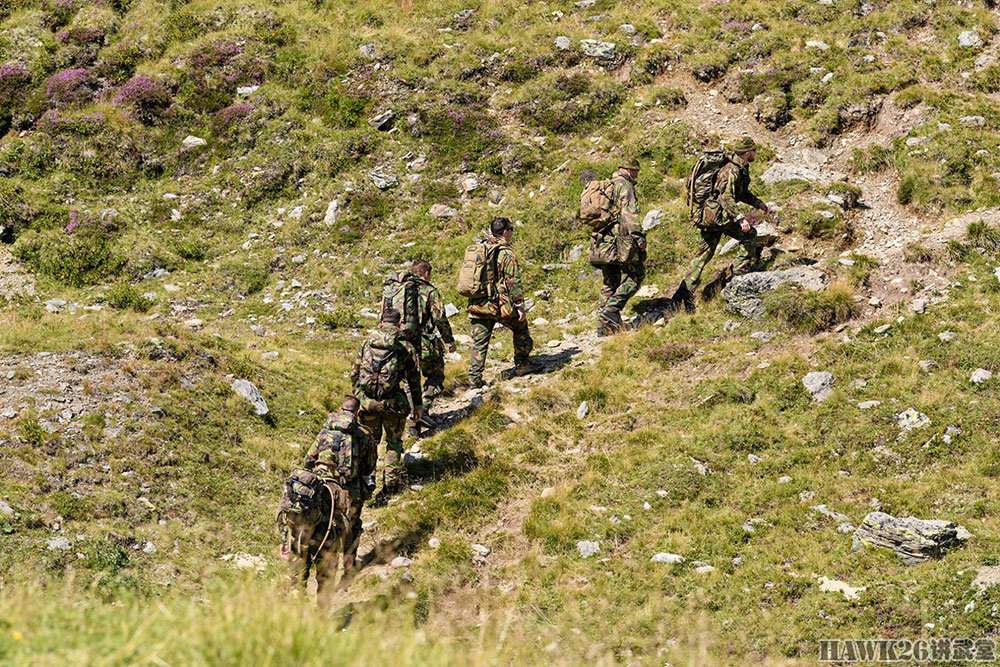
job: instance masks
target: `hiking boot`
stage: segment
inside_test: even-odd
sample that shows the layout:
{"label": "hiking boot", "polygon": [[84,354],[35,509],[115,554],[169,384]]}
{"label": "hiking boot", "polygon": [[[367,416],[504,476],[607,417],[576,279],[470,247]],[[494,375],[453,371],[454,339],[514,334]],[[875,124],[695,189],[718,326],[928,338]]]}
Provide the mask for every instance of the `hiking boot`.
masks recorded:
{"label": "hiking boot", "polygon": [[544,366],[530,359],[517,364],[509,371],[509,377],[519,377],[539,373],[544,371]]}
{"label": "hiking boot", "polygon": [[726,287],[733,277],[733,270],[729,267],[718,272],[705,286],[702,290],[701,296],[703,301],[707,302],[713,299]]}
{"label": "hiking boot", "polygon": [[475,377],[477,378],[470,377],[467,382],[469,389],[481,389],[486,387],[486,382],[480,377]]}
{"label": "hiking boot", "polygon": [[672,301],[679,306],[683,306],[686,312],[691,313],[695,312],[695,299],[693,294],[688,287],[686,281],[682,281],[671,298]]}
{"label": "hiking boot", "polygon": [[607,309],[602,309],[598,314],[598,319],[599,323],[597,331],[598,337],[604,337],[613,335],[621,331],[625,328],[621,318],[621,314],[617,310]]}

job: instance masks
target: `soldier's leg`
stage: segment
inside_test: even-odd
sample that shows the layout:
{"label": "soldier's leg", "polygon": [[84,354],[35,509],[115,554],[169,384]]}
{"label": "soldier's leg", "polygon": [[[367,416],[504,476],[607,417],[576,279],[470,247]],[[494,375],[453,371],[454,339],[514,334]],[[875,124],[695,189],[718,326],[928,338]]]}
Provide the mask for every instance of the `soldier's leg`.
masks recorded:
{"label": "soldier's leg", "polygon": [[693,292],[701,280],[702,274],[705,268],[714,255],[722,234],[721,229],[715,228],[701,228],[701,240],[696,255],[692,261],[684,280],[688,289]]}
{"label": "soldier's leg", "polygon": [[753,271],[758,270],[762,251],[758,238],[756,229],[752,228],[748,232],[744,232],[737,227],[730,235],[738,240],[741,246],[742,254],[740,258],[734,263],[733,274],[739,275]]}
{"label": "soldier's leg", "polygon": [[445,377],[445,363],[443,342],[436,340],[432,343],[424,341],[422,353],[421,366],[421,372],[424,378],[423,396],[425,409],[429,410],[431,402],[443,392]]}
{"label": "soldier's leg", "polygon": [[644,266],[640,264],[628,265],[622,268],[622,272],[623,276],[618,287],[608,302],[608,309],[614,309],[619,315],[619,323],[620,321],[620,314],[629,300],[637,293],[645,277],[645,271]]}
{"label": "soldier's leg", "polygon": [[398,490],[404,481],[405,473],[403,466],[403,438],[406,422],[406,415],[389,411],[382,414],[382,423],[386,437],[386,461],[383,473],[384,477],[383,487],[391,491]]}
{"label": "soldier's leg", "polygon": [[485,369],[486,359],[493,330],[495,325],[495,321],[486,319],[470,319],[471,326],[472,348],[468,374],[469,381],[472,386],[481,386],[483,381],[483,374]]}
{"label": "soldier's leg", "polygon": [[516,367],[530,366],[529,356],[533,348],[533,340],[531,337],[527,320],[520,321],[515,321],[505,325],[511,329],[513,336],[514,362]]}
{"label": "soldier's leg", "polygon": [[617,265],[601,266],[602,276],[602,284],[598,314],[598,335],[606,335],[614,332],[620,324],[620,315],[610,303],[622,283],[622,268]]}
{"label": "soldier's leg", "polygon": [[357,551],[359,546],[363,528],[361,516],[362,512],[363,504],[360,499],[352,499],[352,503],[350,508],[346,515],[350,528],[343,540],[343,562],[344,576],[349,577],[353,576],[356,563]]}

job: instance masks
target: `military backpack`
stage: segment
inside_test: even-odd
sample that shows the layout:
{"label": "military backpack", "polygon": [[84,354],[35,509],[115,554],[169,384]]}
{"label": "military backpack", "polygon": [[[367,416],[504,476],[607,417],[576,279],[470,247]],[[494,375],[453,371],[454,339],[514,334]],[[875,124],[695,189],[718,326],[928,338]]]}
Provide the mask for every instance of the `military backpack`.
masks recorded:
{"label": "military backpack", "polygon": [[409,273],[392,271],[386,277],[383,284],[382,307],[383,316],[388,309],[393,309],[399,312],[401,317],[400,328],[404,338],[408,340],[413,340],[419,337],[420,329],[419,296],[419,284],[416,277]]}
{"label": "military backpack", "polygon": [[358,373],[356,388],[362,391],[369,398],[380,401],[386,399],[399,388],[403,371],[398,353],[399,347],[399,332],[380,329],[373,332],[363,347]]}
{"label": "military backpack", "polygon": [[492,299],[495,289],[496,260],[499,252],[499,245],[487,243],[483,240],[467,247],[458,275],[457,290],[459,294],[470,299]]}
{"label": "military backpack", "polygon": [[312,467],[314,473],[324,480],[333,480],[341,484],[348,484],[356,480],[359,474],[359,463],[357,449],[358,444],[352,434],[356,425],[352,414],[340,413],[332,416],[320,431],[315,444],[316,460]]}
{"label": "military backpack", "polygon": [[717,177],[722,168],[729,162],[729,158],[724,151],[709,151],[704,153],[694,166],[687,180],[687,201],[689,208],[693,211],[704,206],[709,201],[718,196],[717,187]]}
{"label": "military backpack", "polygon": [[615,209],[615,185],[612,179],[590,181],[584,188],[580,200],[579,220],[588,226],[593,232],[598,232],[618,222],[618,213]]}
{"label": "military backpack", "polygon": [[319,476],[310,471],[303,468],[299,468],[292,471],[285,484],[286,493],[285,498],[287,504],[284,509],[289,512],[302,515],[320,507],[323,483]]}

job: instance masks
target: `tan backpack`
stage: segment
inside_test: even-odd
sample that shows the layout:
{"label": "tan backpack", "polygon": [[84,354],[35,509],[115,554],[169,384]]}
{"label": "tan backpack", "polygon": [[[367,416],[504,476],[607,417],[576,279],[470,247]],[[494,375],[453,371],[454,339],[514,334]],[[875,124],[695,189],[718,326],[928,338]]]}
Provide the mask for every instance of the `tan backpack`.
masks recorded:
{"label": "tan backpack", "polygon": [[581,195],[579,217],[580,221],[589,226],[591,230],[597,232],[617,222],[618,215],[615,209],[614,199],[615,187],[612,179],[590,181],[584,188]]}
{"label": "tan backpack", "polygon": [[499,246],[480,241],[467,247],[458,275],[457,290],[459,294],[470,299],[487,299],[491,298],[494,288],[496,258],[499,251]]}

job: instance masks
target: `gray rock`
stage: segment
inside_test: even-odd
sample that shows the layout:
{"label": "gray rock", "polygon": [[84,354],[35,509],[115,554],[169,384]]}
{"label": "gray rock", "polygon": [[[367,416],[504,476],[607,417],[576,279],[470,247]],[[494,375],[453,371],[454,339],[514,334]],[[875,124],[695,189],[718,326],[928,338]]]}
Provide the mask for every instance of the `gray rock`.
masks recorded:
{"label": "gray rock", "polygon": [[390,563],[390,567],[396,569],[405,568],[411,566],[414,560],[404,556],[396,556]]}
{"label": "gray rock", "polygon": [[749,318],[760,318],[765,312],[762,294],[784,285],[796,285],[808,291],[820,291],[826,288],[828,279],[822,271],[809,267],[797,267],[784,270],[752,273],[736,276],[722,292],[731,310]]}
{"label": "gray rock", "polygon": [[[755,227],[758,243],[765,246],[771,245],[777,241],[780,235],[779,231],[775,225],[769,222],[763,221]],[[726,255],[732,252],[740,246],[740,242],[735,239],[729,239],[717,253],[721,256]]]}
{"label": "gray rock", "polygon": [[452,317],[456,315],[460,312],[458,308],[452,303],[447,303],[445,306],[445,313],[446,317]]}
{"label": "gray rock", "polygon": [[376,187],[382,190],[387,190],[397,186],[399,181],[396,175],[382,167],[377,167],[369,173],[370,180]]}
{"label": "gray rock", "polygon": [[984,127],[986,124],[986,120],[983,116],[975,115],[971,115],[969,116],[964,116],[959,118],[959,122],[964,126],[969,127]]}
{"label": "gray rock", "polygon": [[454,217],[458,215],[458,210],[444,204],[434,204],[429,208],[428,213],[432,218],[441,219]]}
{"label": "gray rock", "polygon": [[879,407],[881,405],[881,401],[875,400],[870,400],[857,403],[857,407],[862,410],[867,410]]}
{"label": "gray rock", "polygon": [[253,407],[256,415],[261,416],[267,415],[269,411],[266,401],[261,393],[255,385],[249,381],[244,379],[235,379],[231,385],[234,392],[249,402]]}
{"label": "gray rock", "polygon": [[805,43],[806,48],[814,49],[822,51],[826,51],[830,48],[828,44],[821,40],[807,40]]}
{"label": "gray rock", "polygon": [[969,380],[976,385],[980,385],[985,383],[992,379],[993,373],[989,370],[981,368],[974,370]]}
{"label": "gray rock", "polygon": [[572,45],[572,41],[569,37],[565,36],[556,36],[554,43],[556,49],[562,51],[566,51],[570,49]]}
{"label": "gray rock", "polygon": [[961,48],[977,48],[983,46],[983,41],[977,30],[973,29],[974,30],[965,31],[961,32],[958,37],[958,43]]}
{"label": "gray rock", "polygon": [[580,403],[576,412],[577,419],[583,420],[588,414],[589,412],[589,404],[585,401]]}
{"label": "gray rock", "polygon": [[369,119],[369,125],[375,129],[381,131],[386,131],[391,129],[396,116],[395,111],[388,109],[379,113],[375,116]]}
{"label": "gray rock", "polygon": [[466,194],[473,192],[479,187],[479,180],[477,174],[473,173],[469,173],[462,176],[459,183],[461,191]]}
{"label": "gray rock", "polygon": [[14,516],[15,512],[12,506],[5,501],[0,500],[0,516],[9,518]]}
{"label": "gray rock", "polygon": [[822,576],[818,579],[820,590],[826,592],[835,592],[842,593],[847,600],[854,600],[858,599],[860,595],[867,588],[863,587],[854,587],[843,581],[828,578]]}
{"label": "gray rock", "polygon": [[586,56],[600,60],[613,60],[616,54],[616,45],[611,42],[604,42],[591,39],[581,40],[581,49]]}
{"label": "gray rock", "polygon": [[854,534],[854,545],[856,549],[866,545],[892,549],[905,564],[914,564],[943,555],[946,550],[960,545],[963,541],[963,534],[967,535],[968,531],[955,523],[942,520],[923,520],[912,517],[898,518],[882,512],[872,512],[867,515]]}
{"label": "gray rock", "polygon": [[193,135],[189,135],[182,141],[182,145],[184,149],[191,149],[207,145],[207,141],[199,137]]}
{"label": "gray rock", "polygon": [[58,299],[50,299],[45,302],[45,308],[47,312],[54,313],[59,313],[67,304],[66,300]]}
{"label": "gray rock", "polygon": [[938,334],[938,338],[943,342],[950,342],[956,338],[957,334],[955,332],[948,330],[950,331],[945,331]]}
{"label": "gray rock", "polygon": [[670,564],[680,564],[686,560],[683,556],[676,554],[664,552],[659,552],[652,556],[651,562]]}
{"label": "gray rock", "polygon": [[600,553],[600,544],[596,541],[581,540],[576,544],[579,555],[585,559]]}
{"label": "gray rock", "polygon": [[648,211],[642,222],[642,231],[647,232],[659,226],[665,220],[664,212],[660,209],[653,209]]}
{"label": "gray rock", "polygon": [[808,373],[802,380],[802,383],[811,395],[814,401],[819,402],[823,402],[828,398],[832,392],[832,386],[834,382],[834,377],[832,373],[824,371],[816,371]]}
{"label": "gray rock", "polygon": [[799,180],[827,185],[837,181],[843,180],[843,173],[822,171],[820,169],[800,164],[787,164],[778,162],[771,165],[760,177],[763,182],[769,184]]}
{"label": "gray rock", "polygon": [[367,43],[359,46],[359,53],[365,58],[369,60],[374,60],[377,56],[377,46],[373,43]]}
{"label": "gray rock", "polygon": [[335,199],[330,201],[326,210],[323,221],[326,226],[333,226],[338,222],[340,205],[338,200]]}
{"label": "gray rock", "polygon": [[71,549],[72,545],[70,541],[64,536],[59,535],[51,538],[47,540],[46,547],[49,551],[65,551]]}
{"label": "gray rock", "polygon": [[930,424],[930,420],[927,415],[917,411],[913,408],[910,408],[897,415],[897,425],[904,431],[908,431],[925,427]]}
{"label": "gray rock", "polygon": [[983,566],[978,569],[975,577],[972,582],[972,587],[980,591],[985,591],[1000,584],[1000,566]]}

